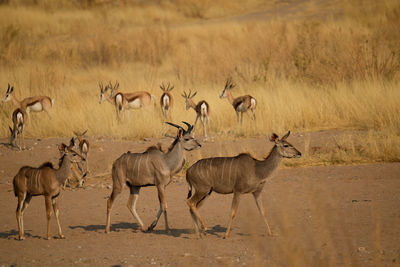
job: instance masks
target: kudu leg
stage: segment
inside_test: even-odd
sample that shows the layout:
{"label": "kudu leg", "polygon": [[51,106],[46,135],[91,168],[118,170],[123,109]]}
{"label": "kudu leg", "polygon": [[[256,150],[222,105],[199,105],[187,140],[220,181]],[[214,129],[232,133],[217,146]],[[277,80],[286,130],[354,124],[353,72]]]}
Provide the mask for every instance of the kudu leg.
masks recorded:
{"label": "kudu leg", "polygon": [[51,239],[50,232],[50,221],[52,212],[51,205],[52,207],[52,203],[51,196],[45,196],[45,203],[47,219],[47,240],[49,240]]}
{"label": "kudu leg", "polygon": [[243,122],[243,112],[241,112],[240,124],[244,123]]}
{"label": "kudu leg", "polygon": [[272,236],[272,231],[271,233],[270,227],[265,214],[265,210],[263,204],[261,196],[261,191],[256,191],[258,192],[254,192],[253,194],[257,207],[259,211],[262,216],[268,230],[269,235]]}
{"label": "kudu leg", "polygon": [[107,210],[106,227],[105,232],[107,233],[111,232],[110,231],[111,212],[113,203],[118,195],[121,193],[121,190],[117,190],[113,189],[113,191],[107,201]]}
{"label": "kudu leg", "polygon": [[157,214],[155,219],[152,223],[148,228],[148,231],[152,231],[157,224],[160,217],[163,212],[164,214],[166,231],[169,231],[170,229],[168,224],[167,213],[167,205],[165,197],[165,187],[164,185],[160,185],[158,186],[157,187],[158,191],[158,195],[160,204],[160,208]]}
{"label": "kudu leg", "polygon": [[142,231],[145,231],[145,228],[143,223],[141,219],[137,213],[136,208],[136,204],[139,197],[139,195],[140,187],[131,186],[130,189],[130,194],[127,205],[128,208],[131,213],[136,219],[139,223],[141,227]]}
{"label": "kudu leg", "polygon": [[60,240],[61,239],[65,239],[65,237],[62,232],[59,216],[59,209],[58,202],[58,198],[53,198],[52,201],[53,210],[55,214],[56,219],[58,227],[58,232]]}
{"label": "kudu leg", "polygon": [[19,240],[24,240],[25,238],[24,234],[23,219],[23,215],[22,211],[25,199],[26,199],[26,193],[21,193],[19,194],[18,195],[18,200],[16,212],[16,217],[18,226],[19,234]]}
{"label": "kudu leg", "polygon": [[25,199],[23,203],[23,205],[21,211],[21,226],[23,230],[24,233],[24,222],[23,220],[24,212],[29,205],[30,201],[31,201],[32,197],[31,195],[27,194]]}
{"label": "kudu leg", "polygon": [[[196,191],[194,195],[188,200],[187,201],[187,205],[189,206],[191,214],[195,224],[196,230],[197,235],[200,236],[199,229],[201,227],[202,230],[204,235],[207,229],[204,222],[201,217],[198,211],[198,209],[204,202],[204,201],[208,195],[208,192],[203,192],[201,193]],[[199,228],[199,224],[200,222],[200,227]]]}
{"label": "kudu leg", "polygon": [[235,217],[240,200],[240,194],[238,193],[234,193],[233,200],[232,199],[231,217],[225,234],[224,239],[229,238],[232,224],[233,220]]}

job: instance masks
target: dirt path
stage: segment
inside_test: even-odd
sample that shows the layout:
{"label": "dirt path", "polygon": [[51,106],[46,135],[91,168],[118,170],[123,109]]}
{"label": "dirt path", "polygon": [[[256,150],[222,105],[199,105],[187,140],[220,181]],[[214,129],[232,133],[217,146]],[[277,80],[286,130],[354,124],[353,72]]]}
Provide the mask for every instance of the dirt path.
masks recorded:
{"label": "dirt path", "polygon": [[[200,210],[209,228],[208,235],[202,239],[197,239],[194,234],[192,221],[185,203],[187,187],[183,177],[179,177],[167,187],[168,212],[172,233],[165,233],[163,219],[152,233],[142,233],[126,207],[128,190],[124,191],[115,204],[112,216],[112,233],[104,234],[106,199],[111,190],[107,188],[111,180],[108,174],[112,161],[126,150],[139,151],[158,140],[137,142],[98,140],[93,144],[90,166],[93,175],[85,189],[63,191],[60,202],[62,226],[67,239],[63,240],[55,239],[48,241],[44,239],[46,222],[43,197],[34,197],[25,215],[26,240],[18,242],[15,215],[16,200],[11,189],[12,178],[22,165],[38,165],[47,160],[57,159],[58,153],[54,145],[62,139],[50,139],[40,141],[28,140],[28,144],[35,149],[21,152],[11,151],[4,147],[0,147],[0,207],[2,214],[0,221],[0,265],[38,265],[127,266],[153,265],[158,266],[194,265],[211,266],[244,266],[248,265],[289,266],[296,264],[304,266],[348,265],[371,266],[400,265],[400,163],[364,165],[296,168],[281,168],[266,184],[263,194],[267,214],[274,236],[269,237],[251,196],[244,196],[240,204],[238,214],[234,221],[231,238],[227,240],[222,239],[229,218],[231,197],[213,193]],[[201,150],[187,156],[192,159],[218,154],[222,147],[225,152],[234,154],[237,150],[254,149],[260,155],[267,153],[265,137],[247,140],[218,142],[204,145]],[[158,202],[155,188],[143,188],[138,203],[138,211],[147,225],[152,221],[158,209]],[[292,143],[300,143],[301,135],[294,135],[291,139]],[[57,233],[55,219],[52,217],[52,235]],[[163,143],[168,144],[171,139],[163,139]]]}

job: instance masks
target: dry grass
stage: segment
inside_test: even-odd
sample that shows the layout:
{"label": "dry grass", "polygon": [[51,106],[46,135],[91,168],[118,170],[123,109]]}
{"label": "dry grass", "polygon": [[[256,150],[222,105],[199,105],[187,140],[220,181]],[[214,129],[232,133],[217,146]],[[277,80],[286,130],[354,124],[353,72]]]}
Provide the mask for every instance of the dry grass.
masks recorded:
{"label": "dry grass", "polygon": [[[194,110],[186,112],[181,92],[188,89],[199,90],[195,100],[205,99],[210,103],[212,115],[211,135],[235,138],[264,134],[271,131],[282,132],[288,129],[295,131],[307,131],[335,128],[367,129],[369,137],[359,144],[352,144],[352,138],[338,141],[338,149],[317,160],[324,162],[379,160],[391,161],[400,159],[399,100],[400,41],[399,22],[400,3],[390,0],[382,2],[364,1],[361,9],[355,7],[360,3],[336,1],[327,6],[319,6],[317,0],[294,12],[289,11],[299,3],[291,0],[289,4],[277,2],[250,1],[244,5],[237,1],[200,2],[196,1],[80,1],[37,1],[19,0],[0,6],[0,62],[1,68],[0,83],[4,91],[8,81],[15,86],[15,95],[20,98],[32,95],[47,94],[55,99],[52,121],[44,114],[33,114],[26,131],[27,137],[44,137],[67,136],[74,130],[89,130],[90,135],[106,135],[122,138],[136,139],[151,136],[159,137],[169,128],[162,123],[158,99],[161,94],[158,85],[165,80],[175,83],[173,121],[194,121]],[[108,103],[98,104],[99,90],[96,83],[110,80],[119,80],[122,91],[146,90],[157,96],[157,106],[142,110],[131,111],[123,124],[117,124],[114,108]],[[227,101],[218,98],[228,74],[238,83],[233,95],[250,94],[258,99],[257,123],[252,122],[247,115],[243,127],[238,127],[233,109]],[[9,102],[1,108],[0,136],[7,137],[13,107]],[[253,15],[245,15],[265,10],[268,19],[253,20]],[[281,12],[287,7],[287,11],[278,18],[269,15],[269,11]],[[334,17],[321,19],[318,15],[331,11]],[[379,153],[373,150],[374,146],[380,147]]]}

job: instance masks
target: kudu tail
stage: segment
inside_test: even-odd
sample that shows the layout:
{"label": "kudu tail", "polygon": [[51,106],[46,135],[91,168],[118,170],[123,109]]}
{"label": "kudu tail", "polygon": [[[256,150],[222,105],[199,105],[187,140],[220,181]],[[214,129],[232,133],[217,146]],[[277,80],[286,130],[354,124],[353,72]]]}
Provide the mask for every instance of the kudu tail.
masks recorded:
{"label": "kudu tail", "polygon": [[13,189],[15,197],[17,197],[18,196],[17,191],[17,187],[15,179],[13,181]]}
{"label": "kudu tail", "polygon": [[189,199],[192,195],[192,185],[188,179],[186,179],[188,184],[189,189],[187,199]]}

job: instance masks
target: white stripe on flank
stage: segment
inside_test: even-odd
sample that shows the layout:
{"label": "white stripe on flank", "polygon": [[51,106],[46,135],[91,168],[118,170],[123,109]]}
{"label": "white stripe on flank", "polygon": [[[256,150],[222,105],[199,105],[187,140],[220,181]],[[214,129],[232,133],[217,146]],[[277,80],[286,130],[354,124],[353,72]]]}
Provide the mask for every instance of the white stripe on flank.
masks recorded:
{"label": "white stripe on flank", "polygon": [[139,177],[140,168],[140,164],[141,162],[142,156],[139,156],[139,160],[138,167],[137,177]]}
{"label": "white stripe on flank", "polygon": [[231,183],[231,176],[232,164],[234,159],[232,158],[231,157],[231,161],[229,169],[229,183]]}
{"label": "white stripe on flank", "polygon": [[221,179],[224,180],[224,171],[226,163],[226,158],[224,158],[224,160],[222,170]]}

